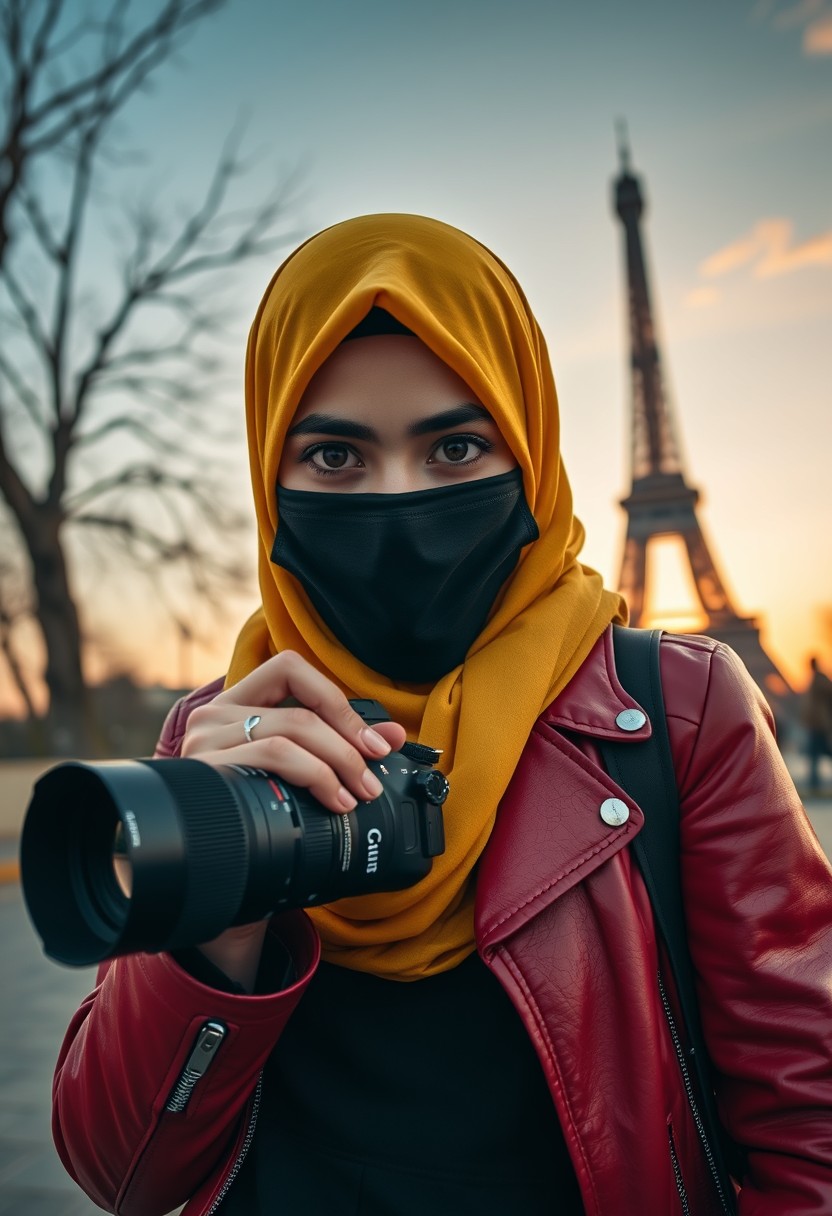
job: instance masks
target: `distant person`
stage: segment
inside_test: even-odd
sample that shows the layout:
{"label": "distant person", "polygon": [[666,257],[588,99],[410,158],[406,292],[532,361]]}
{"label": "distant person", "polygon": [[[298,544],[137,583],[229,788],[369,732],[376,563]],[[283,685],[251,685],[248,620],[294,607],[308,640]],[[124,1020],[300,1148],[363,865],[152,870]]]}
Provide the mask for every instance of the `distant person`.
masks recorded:
{"label": "distant person", "polygon": [[821,668],[817,657],[813,655],[810,659],[811,677],[803,698],[802,720],[806,730],[806,750],[809,764],[808,787],[813,794],[819,792],[821,783],[820,776],[820,762],[825,757],[832,757],[832,681]]}
{"label": "distant person", "polygon": [[[335,225],[301,245],[272,277],[250,332],[244,385],[259,559],[260,607],[241,630],[225,675],[180,701],[166,721],[156,754],[262,768],[312,793],[332,814],[345,817],[380,790],[369,768],[408,741],[438,748],[451,791],[444,809],[447,848],[416,886],[268,916],[189,949],[111,958],[65,1036],[54,1085],[54,1136],[66,1168],[105,1210],[157,1216],[185,1203],[185,1216],[711,1216],[739,1208],[740,1216],[821,1216],[832,1209],[832,875],[773,740],[769,708],[733,652],[710,638],[664,635],[660,649],[667,722],[681,805],[680,878],[702,1019],[722,1123],[739,1149],[734,1182],[719,1190],[691,1075],[689,1047],[646,887],[629,846],[644,825],[643,811],[605,772],[598,747],[606,738],[636,744],[654,728],[617,676],[611,624],[627,620],[624,602],[578,559],[584,539],[561,458],[558,404],[545,340],[517,280],[479,241],[434,219],[374,214]],[[369,731],[347,698],[379,700],[392,719]],[[223,1039],[205,1068],[199,1050],[204,1032]],[[599,466],[596,492],[607,502],[609,477]]]}

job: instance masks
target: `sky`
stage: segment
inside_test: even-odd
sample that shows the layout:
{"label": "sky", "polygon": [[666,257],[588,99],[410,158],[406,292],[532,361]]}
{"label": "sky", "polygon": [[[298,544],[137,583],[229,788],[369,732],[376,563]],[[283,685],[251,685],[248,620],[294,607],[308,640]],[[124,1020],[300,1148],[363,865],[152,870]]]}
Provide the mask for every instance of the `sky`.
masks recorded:
{"label": "sky", "polygon": [[[221,143],[236,123],[244,122],[252,199],[295,167],[303,179],[291,217],[297,240],[341,219],[368,212],[403,211],[432,215],[472,233],[509,265],[523,286],[549,345],[559,393],[564,457],[587,538],[582,558],[615,586],[626,520],[617,503],[629,488],[628,377],[622,230],[611,208],[611,185],[618,168],[614,125],[626,120],[634,170],[640,175],[647,202],[643,231],[664,362],[689,482],[703,492],[698,514],[738,611],[760,617],[764,643],[789,680],[803,682],[808,655],[819,652],[832,668],[832,588],[830,470],[832,425],[832,0],[735,0],[722,4],[651,0],[566,2],[473,0],[231,0],[221,12],[199,27],[176,58],[124,115],[121,138],[146,154],[125,176],[175,211],[204,190]],[[204,644],[184,649],[147,590],[115,571],[94,591],[81,570],[87,626],[96,637],[91,672],[132,665],[144,681],[189,685],[223,672],[237,629],[257,599],[253,584]],[[235,287],[228,359],[229,383],[241,386],[245,333],[279,257],[250,266]],[[227,469],[249,509],[240,389],[230,389],[226,409],[240,440],[227,451]],[[679,582],[665,562],[654,608],[678,608]],[[94,274],[105,275],[103,244],[93,256]]]}

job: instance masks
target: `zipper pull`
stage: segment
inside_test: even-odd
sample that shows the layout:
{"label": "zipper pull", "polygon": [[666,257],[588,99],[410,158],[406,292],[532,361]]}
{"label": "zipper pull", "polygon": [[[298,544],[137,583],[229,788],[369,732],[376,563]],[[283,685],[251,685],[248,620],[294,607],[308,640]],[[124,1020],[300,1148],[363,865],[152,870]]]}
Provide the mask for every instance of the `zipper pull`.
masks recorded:
{"label": "zipper pull", "polygon": [[185,1071],[195,1073],[199,1078],[203,1075],[214,1058],[217,1050],[226,1035],[226,1027],[221,1022],[209,1021],[203,1025],[199,1032],[192,1052],[185,1067]]}
{"label": "zipper pull", "polygon": [[179,1077],[167,1103],[165,1109],[172,1112],[180,1112],[185,1109],[197,1082],[205,1073],[212,1062],[227,1032],[225,1025],[217,1021],[208,1021],[201,1027],[191,1053],[183,1070]]}

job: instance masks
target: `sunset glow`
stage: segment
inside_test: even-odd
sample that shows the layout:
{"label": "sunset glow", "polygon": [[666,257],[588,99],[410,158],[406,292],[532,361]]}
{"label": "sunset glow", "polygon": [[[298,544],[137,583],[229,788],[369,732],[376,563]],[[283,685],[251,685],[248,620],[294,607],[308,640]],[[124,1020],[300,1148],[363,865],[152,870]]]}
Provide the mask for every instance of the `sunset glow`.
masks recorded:
{"label": "sunset glow", "polygon": [[[112,223],[87,234],[84,307],[93,315],[120,265],[119,216],[148,201],[181,215],[206,187],[221,143],[244,111],[250,174],[240,206],[253,206],[291,166],[301,166],[302,183],[287,217],[287,246],[246,269],[227,304],[229,333],[217,340],[215,396],[198,404],[227,434],[215,465],[242,511],[251,511],[241,403],[245,336],[266,284],[287,251],[313,232],[354,214],[398,210],[433,215],[472,233],[510,266],[526,292],[549,344],[560,400],[564,459],[587,538],[582,557],[615,586],[626,520],[617,502],[628,492],[630,378],[622,233],[611,207],[610,186],[618,170],[614,123],[623,116],[646,199],[643,226],[652,296],[688,483],[702,491],[701,518],[739,612],[759,619],[764,643],[787,678],[802,687],[811,653],[832,669],[832,503],[828,473],[832,440],[832,156],[832,1],[752,0],[734,5],[669,7],[653,0],[635,5],[546,5],[536,0],[388,5],[380,0],[280,6],[236,0],[195,31],[179,59],[125,115],[117,160],[101,196],[112,206]],[[254,524],[239,548],[251,572],[219,612],[207,602],[177,602],[178,627],[153,582],[137,577],[126,560],[107,563],[80,545],[73,549],[72,580],[81,602],[90,680],[129,670],[140,684],[191,685],[223,673],[239,627],[257,604]],[[678,538],[654,541],[648,622],[686,630],[704,626]],[[38,709],[44,706],[41,643],[30,625],[13,635]],[[0,654],[0,714],[20,714],[24,707]],[[105,461],[123,459],[122,437],[111,437]],[[181,440],[189,443],[202,428],[191,423]]]}

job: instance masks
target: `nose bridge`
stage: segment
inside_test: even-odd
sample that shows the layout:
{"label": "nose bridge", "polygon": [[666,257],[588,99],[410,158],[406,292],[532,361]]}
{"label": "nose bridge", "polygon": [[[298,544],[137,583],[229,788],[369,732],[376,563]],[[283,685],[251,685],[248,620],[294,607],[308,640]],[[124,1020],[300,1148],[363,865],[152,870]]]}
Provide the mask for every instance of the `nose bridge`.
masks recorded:
{"label": "nose bridge", "polygon": [[373,488],[373,492],[392,494],[409,492],[426,489],[426,481],[423,455],[415,453],[412,445],[407,442],[393,446],[382,446],[377,455]]}

